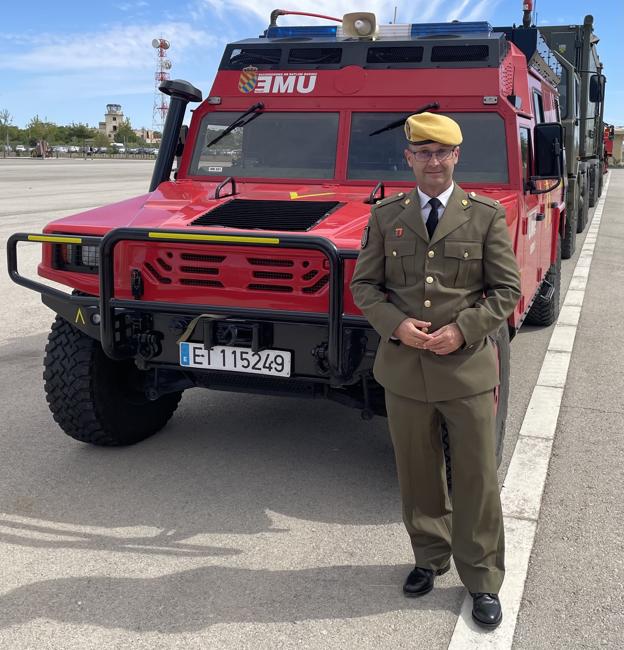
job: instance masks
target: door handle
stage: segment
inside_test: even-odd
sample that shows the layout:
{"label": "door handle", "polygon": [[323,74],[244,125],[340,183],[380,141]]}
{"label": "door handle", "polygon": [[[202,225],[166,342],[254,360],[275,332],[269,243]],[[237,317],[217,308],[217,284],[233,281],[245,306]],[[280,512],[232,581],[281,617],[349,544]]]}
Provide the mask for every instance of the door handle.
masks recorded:
{"label": "door handle", "polygon": [[539,221],[544,221],[545,219],[545,213],[537,213],[535,217],[536,222]]}

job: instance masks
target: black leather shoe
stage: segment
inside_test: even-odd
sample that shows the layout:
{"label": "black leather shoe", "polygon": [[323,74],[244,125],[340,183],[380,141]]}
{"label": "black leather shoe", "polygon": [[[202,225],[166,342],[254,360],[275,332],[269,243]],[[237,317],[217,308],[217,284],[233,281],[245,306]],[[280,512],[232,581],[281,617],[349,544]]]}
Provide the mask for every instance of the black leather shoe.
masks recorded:
{"label": "black leather shoe", "polygon": [[403,586],[403,591],[406,596],[411,597],[417,597],[425,595],[433,589],[434,583],[434,576],[442,575],[450,570],[450,564],[444,567],[435,571],[434,570],[416,567],[410,572]]}
{"label": "black leather shoe", "polygon": [[479,625],[486,628],[491,629],[498,627],[502,620],[502,613],[501,604],[497,594],[485,593],[470,593],[473,598],[472,619]]}

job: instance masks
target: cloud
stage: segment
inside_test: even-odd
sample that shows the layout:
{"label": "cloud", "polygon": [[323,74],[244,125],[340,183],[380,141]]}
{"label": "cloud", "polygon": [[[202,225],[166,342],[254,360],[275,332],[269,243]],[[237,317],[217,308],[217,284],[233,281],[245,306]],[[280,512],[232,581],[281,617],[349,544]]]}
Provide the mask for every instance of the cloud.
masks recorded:
{"label": "cloud", "polygon": [[[392,21],[395,6],[397,6],[397,22],[402,23],[429,21],[436,16],[442,21],[441,11],[446,3],[442,0],[398,0],[391,2],[380,0],[369,0],[364,10],[362,4],[355,0],[302,0],[296,4],[296,11],[310,12],[340,18],[346,13],[365,10],[373,12],[383,24]],[[220,0],[195,0],[192,10],[195,17],[200,18],[208,13],[217,15],[224,22],[259,19],[263,24],[268,25],[271,11],[276,8],[276,0],[230,0],[226,4]],[[280,24],[290,24],[301,23],[302,17],[280,17]],[[327,24],[324,20],[309,18],[302,18],[309,24],[320,22]],[[459,5],[467,4],[460,0]],[[474,0],[467,0],[470,5]]]}
{"label": "cloud", "polygon": [[113,27],[97,33],[74,34],[66,37],[47,35],[40,35],[21,41],[24,46],[21,52],[6,52],[3,57],[3,68],[11,70],[43,74],[78,71],[98,71],[116,69],[138,69],[154,67],[154,51],[151,45],[152,38],[164,35],[172,44],[172,59],[184,58],[186,50],[215,46],[219,41],[208,32],[196,28],[188,23],[168,23],[164,24],[138,25]]}
{"label": "cloud", "polygon": [[500,0],[481,0],[476,2],[469,12],[462,19],[466,21],[483,20],[491,20],[497,5],[500,4]]}

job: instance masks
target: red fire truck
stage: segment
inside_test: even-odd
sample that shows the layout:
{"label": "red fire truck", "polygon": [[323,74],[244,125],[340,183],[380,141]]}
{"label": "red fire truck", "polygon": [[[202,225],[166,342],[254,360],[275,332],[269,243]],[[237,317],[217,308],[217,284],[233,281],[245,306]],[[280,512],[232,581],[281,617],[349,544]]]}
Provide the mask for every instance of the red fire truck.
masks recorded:
{"label": "red fire truck", "polygon": [[608,159],[613,156],[613,150],[615,135],[615,129],[614,125],[605,124],[603,131],[603,145],[604,149],[603,160],[603,173],[608,173]]}
{"label": "red fire truck", "polygon": [[[194,110],[189,129],[182,124],[187,103],[201,101],[201,92],[185,81],[167,81],[160,88],[172,99],[149,193],[49,223],[42,234],[15,234],[8,243],[8,268],[14,281],[36,291],[57,315],[46,347],[44,379],[48,402],[58,424],[72,438],[98,445],[132,444],[160,430],[174,413],[184,389],[197,386],[219,390],[333,399],[361,410],[365,419],[383,413],[383,396],[371,373],[378,337],[353,303],[349,285],[372,203],[412,188],[415,181],[403,158],[403,119],[420,110],[435,110],[457,119],[465,136],[455,178],[465,189],[499,201],[506,209],[508,226],[522,273],[522,296],[508,324],[494,336],[499,356],[498,429],[500,454],[507,406],[509,379],[509,340],[523,323],[549,325],[558,315],[562,235],[565,225],[565,163],[556,89],[560,66],[534,27],[498,33],[486,22],[378,26],[373,14],[348,14],[334,26],[278,26],[278,10],[263,36],[226,45],[210,95]],[[73,289],[71,295],[19,274],[16,248],[20,241],[42,242],[43,253],[38,274]]]}

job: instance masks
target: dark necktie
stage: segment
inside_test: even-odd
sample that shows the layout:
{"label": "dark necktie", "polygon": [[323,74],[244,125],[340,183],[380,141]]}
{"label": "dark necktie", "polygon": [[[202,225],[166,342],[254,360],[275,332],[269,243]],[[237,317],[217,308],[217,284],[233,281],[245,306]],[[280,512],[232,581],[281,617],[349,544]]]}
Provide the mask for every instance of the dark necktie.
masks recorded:
{"label": "dark necktie", "polygon": [[429,235],[430,241],[432,238],[438,223],[438,209],[441,204],[440,200],[434,197],[430,199],[428,203],[430,204],[431,208],[426,224],[427,231]]}

